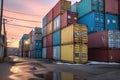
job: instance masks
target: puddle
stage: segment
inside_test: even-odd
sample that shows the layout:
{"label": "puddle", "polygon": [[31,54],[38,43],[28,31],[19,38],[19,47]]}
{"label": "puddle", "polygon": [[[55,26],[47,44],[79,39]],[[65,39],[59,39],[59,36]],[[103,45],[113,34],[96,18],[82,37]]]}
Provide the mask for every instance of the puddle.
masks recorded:
{"label": "puddle", "polygon": [[[49,73],[45,73],[41,74],[43,73],[37,74],[35,74],[33,75],[41,79],[42,77],[42,80],[81,80],[80,77],[70,73],[62,72],[47,72]],[[88,79],[84,79],[82,80],[86,80]]]}

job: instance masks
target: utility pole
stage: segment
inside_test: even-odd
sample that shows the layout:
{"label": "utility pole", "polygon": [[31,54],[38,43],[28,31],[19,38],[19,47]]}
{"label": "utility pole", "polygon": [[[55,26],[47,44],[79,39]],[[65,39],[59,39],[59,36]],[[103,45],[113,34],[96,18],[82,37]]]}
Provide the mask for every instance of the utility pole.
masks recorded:
{"label": "utility pole", "polygon": [[7,20],[8,19],[3,19],[3,27],[4,39],[4,57],[7,57],[7,37],[5,24]]}
{"label": "utility pole", "polygon": [[2,27],[2,23],[3,11],[3,0],[1,0],[1,9],[0,14],[1,12],[0,17],[0,34],[1,36]]}

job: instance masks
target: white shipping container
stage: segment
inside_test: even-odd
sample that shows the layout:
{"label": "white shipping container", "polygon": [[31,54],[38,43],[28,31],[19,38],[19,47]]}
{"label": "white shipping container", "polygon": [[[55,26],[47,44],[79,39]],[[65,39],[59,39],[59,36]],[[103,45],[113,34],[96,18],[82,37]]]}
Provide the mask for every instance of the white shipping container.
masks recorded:
{"label": "white shipping container", "polygon": [[53,59],[56,60],[60,60],[60,46],[54,46],[53,49]]}
{"label": "white shipping container", "polygon": [[53,21],[53,31],[59,30],[61,25],[60,22],[61,24],[61,15],[57,16]]}

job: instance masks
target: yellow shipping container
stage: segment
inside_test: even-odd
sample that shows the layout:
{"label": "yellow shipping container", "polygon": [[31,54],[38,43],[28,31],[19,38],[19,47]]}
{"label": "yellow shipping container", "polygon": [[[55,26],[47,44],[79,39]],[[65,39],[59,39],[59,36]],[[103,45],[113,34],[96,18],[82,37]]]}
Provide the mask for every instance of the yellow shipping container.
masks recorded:
{"label": "yellow shipping container", "polygon": [[76,43],[74,42],[79,43],[84,43],[82,44],[87,43],[88,43],[88,33],[87,26],[78,24],[73,24],[67,27],[62,29],[61,32],[61,44]]}
{"label": "yellow shipping container", "polygon": [[31,39],[27,39],[25,40],[24,41],[24,51],[28,51],[29,50],[30,40]]}
{"label": "yellow shipping container", "polygon": [[52,33],[53,29],[52,31],[52,23],[53,25],[52,20],[49,24],[48,22],[47,29],[47,35],[51,33]]}
{"label": "yellow shipping container", "polygon": [[67,45],[62,45],[61,48],[61,60],[66,62],[77,63],[84,63],[88,62],[88,45],[84,44],[71,44]]}
{"label": "yellow shipping container", "polygon": [[60,11],[62,14],[68,10],[71,10],[71,1],[61,0],[61,11]]}

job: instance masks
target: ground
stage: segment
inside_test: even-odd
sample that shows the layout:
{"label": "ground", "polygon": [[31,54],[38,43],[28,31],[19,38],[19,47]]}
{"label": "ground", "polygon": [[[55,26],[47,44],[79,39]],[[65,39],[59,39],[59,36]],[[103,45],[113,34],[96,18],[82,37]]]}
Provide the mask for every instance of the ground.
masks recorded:
{"label": "ground", "polygon": [[37,59],[23,58],[15,56],[11,56],[9,61],[2,63],[0,63],[0,80],[120,80],[120,64],[89,64],[91,63],[85,64],[75,64],[63,63],[54,61],[39,59]]}

